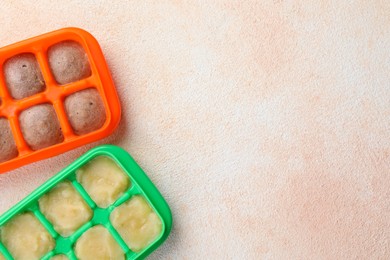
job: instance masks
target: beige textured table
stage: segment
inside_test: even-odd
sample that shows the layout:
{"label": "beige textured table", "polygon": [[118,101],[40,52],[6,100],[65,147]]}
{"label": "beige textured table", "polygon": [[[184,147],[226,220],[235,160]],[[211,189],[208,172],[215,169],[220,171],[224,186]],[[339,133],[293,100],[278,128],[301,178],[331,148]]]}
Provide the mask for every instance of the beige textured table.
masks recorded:
{"label": "beige textured table", "polygon": [[[99,143],[112,143],[123,147],[131,153],[165,196],[173,211],[174,228],[168,241],[152,255],[150,259],[390,259],[390,0],[325,1],[296,0],[234,1],[30,1],[2,0],[0,4],[0,45],[5,45],[42,33],[69,26],[81,27],[91,32],[100,42],[109,64],[122,102],[123,118],[115,134]],[[99,144],[95,143],[51,159],[33,164],[0,177],[0,213],[2,213],[88,149]]]}

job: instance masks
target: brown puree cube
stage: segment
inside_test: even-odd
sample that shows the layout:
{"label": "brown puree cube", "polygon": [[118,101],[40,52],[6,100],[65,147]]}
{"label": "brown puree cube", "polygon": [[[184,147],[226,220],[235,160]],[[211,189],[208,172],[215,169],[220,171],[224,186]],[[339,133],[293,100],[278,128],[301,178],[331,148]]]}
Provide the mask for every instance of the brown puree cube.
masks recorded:
{"label": "brown puree cube", "polygon": [[56,44],[49,49],[48,54],[49,64],[54,77],[56,81],[60,84],[65,84],[77,81],[90,76],[91,74],[91,70],[87,55],[85,51],[82,46],[78,43],[73,41],[67,41]]}
{"label": "brown puree cube", "polygon": [[55,111],[52,105],[48,104],[43,104],[39,105],[36,105],[21,112],[19,119],[22,133],[24,138],[27,143],[33,150],[38,150],[62,142],[64,138],[61,129],[60,124]]}
{"label": "brown puree cube", "polygon": [[14,158],[18,155],[18,150],[15,143],[11,130],[10,125],[8,120],[4,118],[0,118],[0,163],[11,159]]}
{"label": "brown puree cube", "polygon": [[65,108],[71,125],[76,135],[83,135],[91,132],[97,130],[103,126],[106,120],[105,108],[102,100],[97,90],[92,88],[84,90],[72,94],[65,99]]}
{"label": "brown puree cube", "polygon": [[45,89],[45,85],[44,80],[37,61],[34,55],[30,53],[27,53],[18,55],[7,60],[4,65],[4,72],[6,84],[11,96],[15,99],[20,99],[25,98],[44,91]]}

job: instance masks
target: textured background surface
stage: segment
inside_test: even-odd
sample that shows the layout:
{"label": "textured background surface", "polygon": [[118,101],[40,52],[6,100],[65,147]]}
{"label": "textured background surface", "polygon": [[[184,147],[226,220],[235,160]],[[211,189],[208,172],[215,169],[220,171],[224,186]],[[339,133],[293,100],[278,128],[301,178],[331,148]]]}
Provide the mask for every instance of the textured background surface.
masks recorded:
{"label": "textured background surface", "polygon": [[[74,26],[88,30],[98,39],[106,56],[121,98],[124,114],[120,127],[114,135],[100,142],[120,145],[130,152],[154,181],[171,206],[175,220],[173,232],[168,241],[150,259],[230,259],[390,259],[390,2],[386,0],[322,1],[300,0],[231,1],[61,1],[23,1],[3,0],[0,4],[0,46],[63,27]],[[52,159],[36,163],[0,177],[0,214],[7,209],[96,143]]]}

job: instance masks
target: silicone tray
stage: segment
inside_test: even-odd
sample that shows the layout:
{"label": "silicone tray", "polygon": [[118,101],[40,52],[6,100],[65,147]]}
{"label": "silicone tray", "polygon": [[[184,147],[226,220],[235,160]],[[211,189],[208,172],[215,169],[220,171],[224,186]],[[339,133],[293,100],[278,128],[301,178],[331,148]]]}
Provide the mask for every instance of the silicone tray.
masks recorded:
{"label": "silicone tray", "polygon": [[[56,247],[41,259],[49,259],[53,256],[59,254],[63,254],[67,255],[69,259],[77,259],[73,251],[73,245],[83,233],[93,226],[100,224],[107,228],[124,251],[126,255],[126,259],[143,259],[153,251],[166,240],[170,232],[172,224],[172,216],[169,207],[163,197],[142,170],[128,153],[119,147],[110,145],[104,145],[95,148],[89,151],[45,183],[28,196],[5,213],[0,218],[0,227],[12,218],[17,215],[27,211],[33,212],[40,222],[41,222],[56,241]],[[140,252],[136,253],[131,251],[111,224],[109,218],[111,212],[117,207],[135,195],[142,195],[160,218],[162,223],[162,230],[157,240]],[[58,234],[49,222],[39,210],[38,202],[39,198],[49,191],[57,184],[65,180],[70,180],[76,189],[90,206],[94,213],[92,219],[69,237],[63,237]],[[99,208],[96,205],[83,188],[76,180],[75,171],[84,165],[92,159],[101,155],[110,156],[124,171],[130,178],[131,184],[128,190],[112,205],[105,209]],[[3,244],[0,243],[0,252],[8,259],[13,259]]]}
{"label": "silicone tray", "polygon": [[[0,51],[0,68],[2,68],[5,61],[14,56],[23,53],[33,53],[35,56],[39,65],[45,82],[46,87],[45,91],[23,99],[17,100],[13,99],[10,95],[5,84],[4,74],[0,72],[0,117],[4,117],[9,120],[13,134],[19,153],[18,157],[0,164],[0,174],[33,162],[51,157],[72,149],[103,138],[112,133],[117,126],[120,120],[121,111],[118,97],[108,68],[99,44],[93,36],[84,30],[76,28],[66,28],[52,32],[1,48]],[[64,142],[36,151],[31,150],[25,141],[20,128],[18,116],[20,112],[28,108],[43,103],[51,103],[54,107],[61,126],[64,137]],[[65,97],[73,93],[88,88],[96,88],[102,97],[106,112],[106,122],[101,128],[86,135],[77,136],[74,132],[67,118],[63,102]],[[68,40],[75,41],[81,45],[87,53],[91,69],[91,76],[82,80],[63,85],[59,85],[54,78],[52,74],[48,63],[47,52],[52,45]]]}

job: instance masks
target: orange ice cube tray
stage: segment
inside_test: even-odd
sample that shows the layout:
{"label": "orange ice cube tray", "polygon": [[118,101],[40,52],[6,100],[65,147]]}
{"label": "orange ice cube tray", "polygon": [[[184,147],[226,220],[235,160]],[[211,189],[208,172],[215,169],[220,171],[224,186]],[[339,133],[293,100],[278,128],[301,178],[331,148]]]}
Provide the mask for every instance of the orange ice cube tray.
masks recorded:
{"label": "orange ice cube tray", "polygon": [[[96,39],[89,33],[81,29],[75,28],[64,28],[10,45],[0,49],[0,65],[1,69],[0,78],[0,118],[6,118],[9,122],[18,152],[17,157],[4,162],[0,163],[0,174],[33,162],[54,156],[75,148],[101,139],[111,134],[117,126],[120,120],[121,111],[118,97],[106,62],[100,47]],[[22,111],[39,104],[52,104],[56,113],[64,137],[62,142],[39,150],[32,150],[23,137],[19,120],[19,116]],[[76,135],[68,119],[64,104],[65,98],[73,93],[90,88],[95,88],[98,92],[101,98],[105,108],[106,120],[101,128],[84,135]],[[6,84],[4,69],[4,63],[9,59],[18,55],[27,53],[34,55],[41,71],[45,86],[44,91],[19,100],[12,98]],[[51,70],[48,59],[48,51],[51,46],[66,41],[72,41],[78,43],[84,50],[87,55],[91,71],[90,76],[77,81],[62,85],[57,82]]]}

